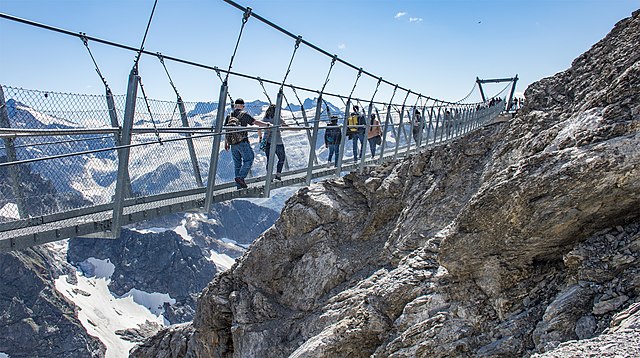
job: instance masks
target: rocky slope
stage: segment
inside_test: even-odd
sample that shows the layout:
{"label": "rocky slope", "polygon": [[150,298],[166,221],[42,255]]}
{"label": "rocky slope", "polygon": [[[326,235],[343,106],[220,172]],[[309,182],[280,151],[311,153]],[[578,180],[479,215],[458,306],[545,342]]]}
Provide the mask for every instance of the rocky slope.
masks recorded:
{"label": "rocky slope", "polygon": [[68,277],[75,278],[75,269],[68,265],[61,264],[61,259],[53,257],[54,251],[49,249],[50,244],[21,251],[0,254],[0,273],[2,280],[0,287],[0,351],[14,357],[95,357],[104,356],[106,348],[97,338],[89,336],[77,317],[77,308],[54,288],[54,279],[62,275],[73,273]]}
{"label": "rocky slope", "polygon": [[[232,269],[217,276],[201,295],[193,324],[165,329],[132,352],[133,357],[376,357],[525,356],[546,352],[550,357],[561,342],[582,339],[587,345],[622,341],[629,356],[640,355],[637,303],[640,299],[640,78],[640,10],[617,24],[608,36],[574,61],[570,69],[531,85],[525,94],[529,105],[513,120],[493,123],[456,142],[336,180],[315,184],[290,199],[275,225],[262,235]],[[578,352],[585,349],[561,345],[558,352],[568,349]]]}

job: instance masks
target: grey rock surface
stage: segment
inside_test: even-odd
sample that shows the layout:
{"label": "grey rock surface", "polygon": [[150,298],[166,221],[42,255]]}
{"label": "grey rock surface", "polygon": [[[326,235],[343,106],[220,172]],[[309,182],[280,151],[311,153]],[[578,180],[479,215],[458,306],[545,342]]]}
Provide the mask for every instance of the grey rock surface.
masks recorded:
{"label": "grey rock surface", "polygon": [[70,274],[70,278],[75,278],[75,270],[54,257],[54,252],[49,249],[49,244],[25,250],[0,254],[0,327],[0,351],[12,357],[103,357],[106,350],[105,346],[96,338],[88,335],[77,317],[77,308],[54,288],[54,280],[61,275]]}
{"label": "grey rock surface", "polygon": [[[430,149],[407,158],[302,189],[288,201],[279,219],[230,270],[216,276],[201,295],[192,327],[163,330],[132,352],[135,357],[173,356],[167,342],[181,341],[181,356],[208,357],[516,357],[542,353],[553,354],[565,342],[593,335],[594,353],[613,342],[624,346],[620,351],[634,353],[640,347],[635,317],[640,291],[640,97],[640,10],[617,24],[609,35],[576,60],[568,70],[533,84],[526,92],[528,104],[517,118],[495,122],[445,146]],[[620,322],[625,328],[610,328],[611,322]]]}

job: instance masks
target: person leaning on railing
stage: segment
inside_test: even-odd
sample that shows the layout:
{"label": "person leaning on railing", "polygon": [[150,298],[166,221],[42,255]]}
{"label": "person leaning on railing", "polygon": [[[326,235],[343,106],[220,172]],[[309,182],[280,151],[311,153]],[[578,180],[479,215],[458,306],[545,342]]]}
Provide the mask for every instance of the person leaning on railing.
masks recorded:
{"label": "person leaning on railing", "polygon": [[[247,130],[241,131],[243,138],[237,143],[232,144],[227,140],[225,140],[225,151],[231,149],[231,152],[234,163],[234,169],[236,186],[238,189],[247,188],[247,185],[245,179],[253,163],[254,158],[254,154],[249,142]],[[259,120],[255,119],[244,110],[245,106],[243,98],[237,98],[234,103],[234,110],[225,120],[225,126],[228,124],[231,117],[237,118],[240,122],[240,126],[257,125],[261,127],[269,127],[269,124]]]}

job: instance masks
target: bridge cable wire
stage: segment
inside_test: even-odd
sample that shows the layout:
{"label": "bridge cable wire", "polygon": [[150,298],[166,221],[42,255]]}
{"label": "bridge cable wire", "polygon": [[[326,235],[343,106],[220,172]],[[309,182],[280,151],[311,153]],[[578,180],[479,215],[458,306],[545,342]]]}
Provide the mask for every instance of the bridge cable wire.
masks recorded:
{"label": "bridge cable wire", "polygon": [[157,57],[162,65],[169,80],[169,82],[173,89],[177,97],[177,100],[174,106],[174,108],[170,118],[170,122],[168,126],[168,127],[172,127],[172,125],[176,110],[178,106],[178,102],[182,101],[181,100],[181,97],[176,87],[173,82],[171,77],[165,64],[163,55],[159,52],[157,52]]}
{"label": "bridge cable wire", "polygon": [[81,39],[89,54],[94,64],[95,68],[96,71],[103,83],[105,87],[107,92],[110,93],[111,91],[108,84],[106,80],[102,74],[96,61],[92,53],[88,44],[88,39],[86,35],[86,33],[80,32],[79,34]]}
{"label": "bridge cable wire", "polygon": [[148,98],[145,92],[143,84],[141,78],[141,76],[138,76],[138,80],[141,90],[143,94],[143,98],[145,102],[148,111],[155,133],[158,142],[161,146],[163,144],[154,119],[153,116],[150,105],[149,106]]}
{"label": "bridge cable wire", "polygon": [[226,75],[224,80],[223,83],[227,83],[234,59],[237,52],[243,31],[248,20],[251,15],[252,11],[251,8],[247,7],[244,12],[242,20],[242,24],[240,30],[236,43],[233,53],[230,59],[230,61]]}
{"label": "bridge cable wire", "polygon": [[455,102],[457,104],[461,104],[471,96],[474,92],[476,90],[477,82],[474,82],[474,84],[472,88],[468,93],[467,95],[462,98],[462,99]]}
{"label": "bridge cable wire", "polygon": [[268,100],[270,105],[273,104],[273,103],[267,91],[261,78],[259,76],[257,79],[263,90],[264,95],[266,96]]}
{"label": "bridge cable wire", "polygon": [[283,79],[280,88],[282,90],[285,84],[286,79],[290,73],[291,67],[297,51],[300,46],[300,45],[302,38],[301,36],[297,36],[293,52],[290,61]]}
{"label": "bridge cable wire", "polygon": [[155,0],[147,25],[141,44],[135,59],[134,66],[137,72],[138,65],[140,57],[144,48],[144,46],[146,39],[151,23],[157,4],[158,0]]}

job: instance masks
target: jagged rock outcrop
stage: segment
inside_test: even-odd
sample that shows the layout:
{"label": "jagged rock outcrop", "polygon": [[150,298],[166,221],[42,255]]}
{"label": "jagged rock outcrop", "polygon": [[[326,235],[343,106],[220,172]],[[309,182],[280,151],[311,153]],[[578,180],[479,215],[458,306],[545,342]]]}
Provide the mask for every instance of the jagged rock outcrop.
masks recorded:
{"label": "jagged rock outcrop", "polygon": [[176,303],[172,305],[165,305],[165,318],[174,324],[192,320],[197,294],[215,277],[216,269],[215,264],[208,259],[205,252],[193,242],[187,242],[173,231],[145,234],[123,229],[119,240],[91,239],[69,239],[68,261],[76,265],[91,257],[104,260],[108,259],[115,267],[109,286],[110,291],[119,296],[126,294],[133,289],[149,292],[167,293]]}
{"label": "jagged rock outcrop", "polygon": [[[513,357],[553,351],[561,342],[578,339],[626,343],[625,352],[637,352],[640,314],[634,303],[640,302],[640,93],[640,10],[618,24],[610,34],[574,62],[569,70],[531,85],[525,94],[529,104],[514,120],[493,123],[457,141],[407,158],[300,190],[287,204],[279,219],[230,270],[219,275],[202,293],[193,325],[162,331],[132,351],[132,357],[417,357],[484,356]],[[624,329],[603,331],[621,319],[616,314],[626,309]],[[168,341],[182,342],[180,352],[169,349]]]}
{"label": "jagged rock outcrop", "polygon": [[53,256],[55,251],[48,249],[47,245],[24,250],[0,254],[0,327],[0,351],[12,357],[103,357],[106,349],[100,340],[88,335],[78,318],[76,306],[55,289],[53,281],[61,275],[67,275],[71,278],[75,278],[75,270]]}

